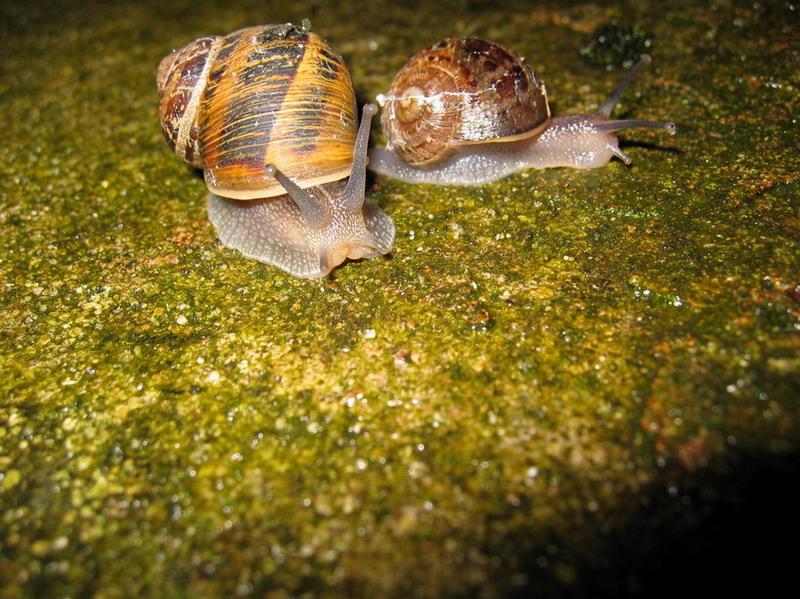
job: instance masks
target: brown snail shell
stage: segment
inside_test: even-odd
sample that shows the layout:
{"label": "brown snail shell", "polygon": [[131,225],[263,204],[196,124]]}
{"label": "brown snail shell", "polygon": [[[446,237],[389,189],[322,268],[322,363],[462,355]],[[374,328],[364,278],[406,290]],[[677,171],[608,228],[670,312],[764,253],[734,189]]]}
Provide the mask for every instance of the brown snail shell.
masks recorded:
{"label": "brown snail shell", "polygon": [[161,126],[167,141],[179,157],[204,171],[206,183],[212,193],[229,198],[250,199],[278,196],[287,193],[276,180],[265,172],[265,166],[272,164],[303,188],[340,180],[350,176],[358,119],[355,96],[349,74],[340,55],[319,36],[302,27],[287,25],[265,25],[239,30],[224,36],[202,37],[165,57],[158,68],[157,82],[160,100]]}
{"label": "brown snail shell", "polygon": [[550,112],[544,85],[539,82],[524,58],[494,42],[477,39],[446,39],[412,57],[396,76],[389,91],[382,99],[384,107],[381,122],[388,148],[410,164],[421,165],[437,162],[449,156],[457,147],[477,143],[521,139],[538,135],[547,127]]}

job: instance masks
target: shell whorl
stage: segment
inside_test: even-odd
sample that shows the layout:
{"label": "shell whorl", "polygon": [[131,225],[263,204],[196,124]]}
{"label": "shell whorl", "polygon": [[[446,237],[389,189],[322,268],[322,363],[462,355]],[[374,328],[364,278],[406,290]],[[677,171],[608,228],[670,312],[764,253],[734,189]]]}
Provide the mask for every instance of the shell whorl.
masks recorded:
{"label": "shell whorl", "polygon": [[[239,199],[261,198],[282,195],[286,191],[264,171],[267,164],[272,164],[303,188],[346,178],[350,173],[358,119],[354,92],[349,74],[339,54],[320,37],[304,28],[288,24],[259,26],[240,30],[218,38],[201,38],[164,59],[159,69],[159,89],[168,88],[171,74],[179,70],[177,63],[185,56],[194,56],[193,47],[211,40],[202,69],[197,65],[182,70],[203,71],[197,85],[197,113],[191,116],[187,108],[180,114],[183,119],[191,119],[189,142],[191,161],[179,151],[181,126],[169,126],[176,118],[165,119],[162,108],[162,125],[168,140],[182,158],[203,169],[208,188],[217,195]],[[191,106],[191,98],[167,100],[162,92],[162,105]]]}
{"label": "shell whorl", "polygon": [[409,163],[419,165],[435,163],[448,157],[458,146],[477,143],[506,141],[537,135],[546,127],[550,114],[544,86],[540,84],[524,59],[496,43],[477,39],[446,39],[412,57],[395,78],[383,100],[384,108],[381,120],[388,147]]}
{"label": "shell whorl", "polygon": [[163,133],[168,143],[178,156],[196,168],[203,168],[203,163],[199,146],[199,134],[198,113],[209,69],[219,48],[219,37],[202,37],[181,49],[174,51],[165,57],[159,65],[157,75],[157,86],[160,100],[159,104],[160,120]]}
{"label": "shell whorl", "polygon": [[385,101],[381,121],[388,147],[406,160],[418,164],[431,163],[442,159],[452,151],[452,142],[460,127],[461,99],[459,95],[462,89],[457,78],[458,73],[454,73],[448,61],[432,61],[420,68],[407,68],[398,75]]}

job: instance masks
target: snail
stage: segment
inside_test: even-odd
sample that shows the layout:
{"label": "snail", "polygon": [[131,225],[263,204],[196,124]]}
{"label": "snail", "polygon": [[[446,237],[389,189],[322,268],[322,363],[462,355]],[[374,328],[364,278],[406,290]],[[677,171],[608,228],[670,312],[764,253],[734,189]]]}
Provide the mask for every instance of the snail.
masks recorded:
{"label": "snail", "polygon": [[615,132],[627,128],[662,128],[674,135],[674,123],[634,119],[610,120],[611,112],[625,89],[643,66],[652,62],[647,54],[631,69],[609,98],[595,113],[552,118],[544,84],[538,80],[525,59],[496,43],[478,39],[446,39],[415,55],[395,77],[388,94],[377,97],[383,108],[381,123],[388,145],[370,151],[370,167],[373,171],[409,182],[457,185],[481,185],[525,169],[565,166],[584,169],[604,166],[614,155],[628,165],[632,161],[620,150]]}
{"label": "snail", "polygon": [[365,200],[367,149],[371,120],[378,107],[366,105],[357,128],[357,108],[350,76],[339,54],[304,22],[301,28],[290,24],[249,27],[223,36],[202,37],[163,58],[158,68],[157,81],[161,126],[169,145],[181,159],[202,170],[209,191],[207,213],[223,245],[299,277],[319,279],[345,260],[375,257],[389,252],[394,242],[394,226],[390,216]]}

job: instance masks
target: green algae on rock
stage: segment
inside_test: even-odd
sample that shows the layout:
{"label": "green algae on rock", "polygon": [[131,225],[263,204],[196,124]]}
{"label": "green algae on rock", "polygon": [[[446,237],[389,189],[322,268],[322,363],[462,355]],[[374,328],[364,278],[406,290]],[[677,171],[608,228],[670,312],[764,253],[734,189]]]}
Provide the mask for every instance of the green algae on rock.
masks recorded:
{"label": "green algae on rock", "polygon": [[[529,2],[498,10],[496,3],[292,3],[120,3],[53,1],[0,4],[0,110],[6,132],[0,154],[0,596],[444,596],[463,595],[612,596],[748,588],[749,574],[764,572],[756,592],[767,595],[792,565],[773,540],[774,531],[793,532],[800,439],[800,306],[791,295],[800,274],[800,160],[797,143],[800,34],[784,3],[702,2],[612,4]],[[393,256],[342,268],[321,282],[299,281],[221,248],[205,218],[203,182],[171,157],[158,130],[153,67],[166,50],[206,33],[307,18],[342,52],[361,100],[374,98],[415,50],[447,36],[479,35],[513,47],[537,66],[558,110],[595,108],[618,77],[575,57],[585,33],[622,14],[658,40],[653,81],[625,99],[621,113],[646,110],[653,118],[677,117],[684,131],[670,152],[648,131],[624,135],[633,166],[613,163],[599,170],[528,172],[476,189],[412,186],[376,177],[369,182],[369,195],[396,219],[398,238]]]}
{"label": "green algae on rock", "polygon": [[609,70],[616,68],[629,68],[635,64],[642,55],[652,52],[653,42],[652,36],[636,25],[632,26],[619,24],[615,19],[608,24],[602,25],[592,32],[585,43],[578,52],[591,66],[603,66]]}

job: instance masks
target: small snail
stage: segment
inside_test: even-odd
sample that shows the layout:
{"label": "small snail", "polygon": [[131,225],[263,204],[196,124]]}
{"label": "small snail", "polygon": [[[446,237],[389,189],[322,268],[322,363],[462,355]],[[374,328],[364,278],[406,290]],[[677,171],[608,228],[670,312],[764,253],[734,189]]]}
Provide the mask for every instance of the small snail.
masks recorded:
{"label": "small snail", "polygon": [[366,105],[358,129],[355,96],[349,74],[338,52],[304,25],[267,25],[247,28],[222,36],[200,38],[163,58],[157,71],[161,124],[166,139],[177,155],[193,166],[202,169],[209,192],[207,212],[223,244],[257,260],[271,264],[299,277],[321,278],[346,259],[369,258],[388,253],[394,241],[394,223],[382,210],[364,201],[367,148],[371,120],[378,108]]}
{"label": "small snail", "polygon": [[409,182],[457,185],[477,185],[495,181],[509,174],[527,169],[566,166],[585,169],[603,166],[615,155],[628,165],[630,160],[619,148],[615,131],[635,127],[662,128],[674,134],[674,123],[642,120],[608,120],[618,99],[640,69],[652,60],[646,55],[634,66],[605,103],[595,113],[551,118],[544,84],[538,81],[525,59],[495,43],[478,39],[447,39],[415,55],[396,76],[388,93],[377,100],[384,107],[381,122],[388,146],[370,151],[370,169]]}

